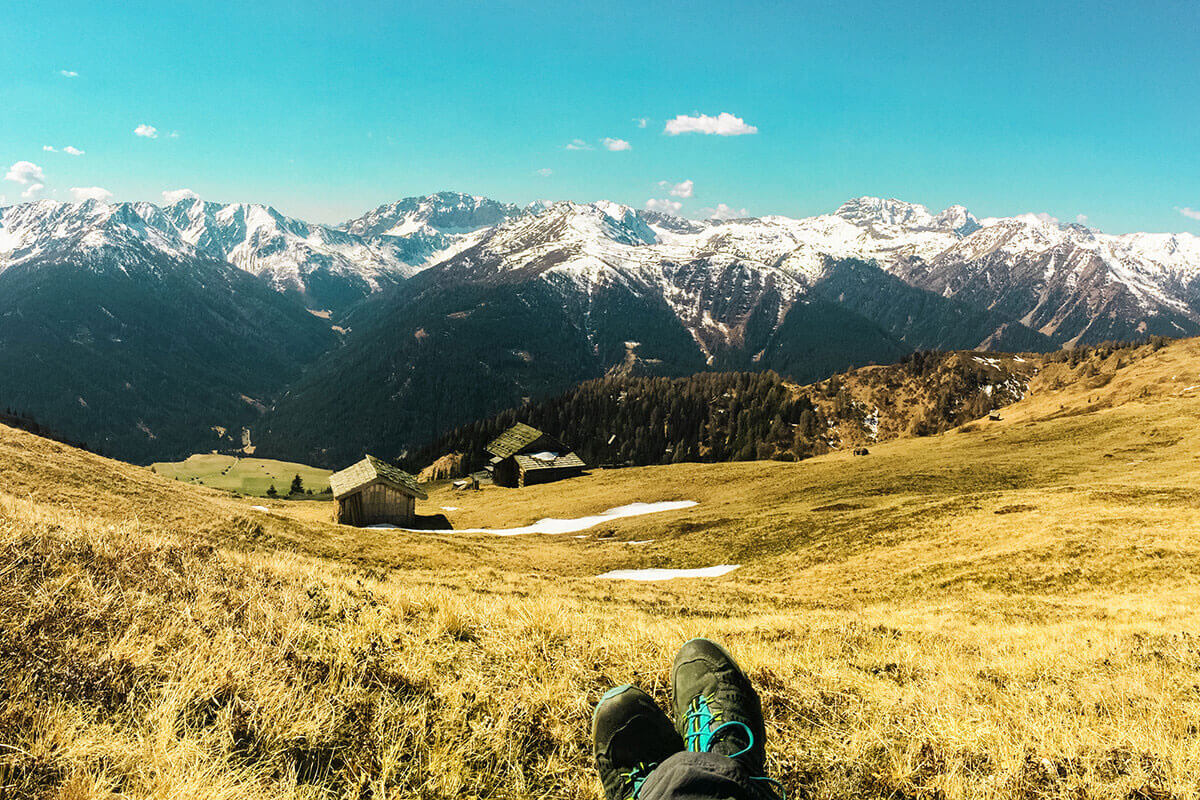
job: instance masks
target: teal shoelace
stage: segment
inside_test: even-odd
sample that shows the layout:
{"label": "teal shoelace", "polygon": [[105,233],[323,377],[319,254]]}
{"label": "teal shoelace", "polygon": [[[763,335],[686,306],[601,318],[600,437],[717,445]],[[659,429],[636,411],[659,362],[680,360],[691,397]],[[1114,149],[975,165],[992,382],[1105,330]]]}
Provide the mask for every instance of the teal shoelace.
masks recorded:
{"label": "teal shoelace", "polygon": [[632,788],[631,798],[636,798],[638,797],[642,787],[649,775],[659,764],[653,763],[639,762],[631,771],[621,774],[627,786]]}
{"label": "teal shoelace", "polygon": [[[740,750],[730,755],[729,758],[736,758],[750,751],[754,744],[753,731],[745,724],[739,721],[730,721],[720,722],[718,715],[714,715],[704,695],[699,695],[692,703],[685,717],[685,747],[692,752],[710,752],[718,737],[724,732],[740,729],[745,733],[747,744]],[[767,783],[777,791],[782,800],[786,800],[786,793],[780,781],[765,776],[750,776],[751,780]]]}

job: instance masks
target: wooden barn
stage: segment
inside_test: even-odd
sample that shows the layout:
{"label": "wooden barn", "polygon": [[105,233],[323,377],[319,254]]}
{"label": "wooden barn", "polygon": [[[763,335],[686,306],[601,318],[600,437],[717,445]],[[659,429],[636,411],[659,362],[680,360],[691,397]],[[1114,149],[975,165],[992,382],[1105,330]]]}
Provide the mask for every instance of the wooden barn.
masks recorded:
{"label": "wooden barn", "polygon": [[415,500],[428,498],[412,475],[368,454],[363,460],[330,476],[329,483],[337,503],[334,522],[357,526],[380,524],[411,525],[415,520]]}
{"label": "wooden barn", "polygon": [[486,450],[492,455],[489,468],[497,486],[520,487],[559,480],[580,475],[587,465],[562,442],[529,425],[518,422],[488,444]]}

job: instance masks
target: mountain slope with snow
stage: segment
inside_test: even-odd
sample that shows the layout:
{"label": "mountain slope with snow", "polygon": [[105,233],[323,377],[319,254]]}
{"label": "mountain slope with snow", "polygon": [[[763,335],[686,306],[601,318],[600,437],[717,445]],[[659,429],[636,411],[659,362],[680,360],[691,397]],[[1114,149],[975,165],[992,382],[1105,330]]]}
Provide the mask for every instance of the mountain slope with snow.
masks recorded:
{"label": "mountain slope with snow", "polygon": [[161,208],[150,203],[67,203],[43,201],[6,208],[0,216],[0,270],[48,247],[59,250],[84,249],[104,243],[114,245],[141,243],[178,258],[208,257],[221,259],[263,280],[276,291],[298,295],[313,310],[343,311],[372,293],[397,284],[474,241],[475,232],[522,212],[518,208],[481,199],[445,193],[424,198],[410,198],[384,208],[405,212],[404,220],[385,225],[378,209],[375,225],[350,223],[340,228],[310,223],[284,215],[270,206],[243,203],[225,204],[191,198]]}
{"label": "mountain slope with snow", "polygon": [[296,299],[272,290],[259,279],[172,236],[156,207],[149,204],[106,205],[90,201],[79,205],[42,203],[1,210],[0,269],[0,407],[19,409],[67,436],[125,460],[144,461],[235,445],[275,395],[297,378],[303,367],[336,342],[326,322],[313,316]]}
{"label": "mountain slope with snow", "polygon": [[168,206],[163,212],[177,230],[180,238],[204,254],[225,260],[243,270],[264,279],[277,291],[299,293],[313,308],[342,308],[383,287],[401,281],[415,271],[391,245],[367,240],[329,227],[311,224],[285,216],[269,206],[253,204],[222,204],[189,198]]}
{"label": "mountain slope with snow", "polygon": [[337,228],[359,236],[370,237],[382,236],[403,237],[418,233],[449,236],[464,234],[495,226],[524,212],[518,206],[499,202],[483,197],[454,192],[442,192],[422,197],[411,197],[380,206],[358,218],[343,223]]}

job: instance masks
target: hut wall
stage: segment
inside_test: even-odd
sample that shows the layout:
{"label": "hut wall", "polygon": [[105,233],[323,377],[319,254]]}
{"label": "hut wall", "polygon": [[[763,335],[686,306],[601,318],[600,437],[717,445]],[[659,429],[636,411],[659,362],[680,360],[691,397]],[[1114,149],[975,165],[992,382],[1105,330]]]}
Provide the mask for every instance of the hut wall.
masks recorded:
{"label": "hut wall", "polygon": [[546,468],[528,471],[520,469],[519,483],[521,487],[551,482],[582,475],[582,468],[576,467],[561,467],[559,468]]}
{"label": "hut wall", "polygon": [[497,462],[494,466],[493,471],[493,480],[496,485],[508,487],[516,487],[520,485],[520,476],[519,469],[514,458],[510,457]]}
{"label": "hut wall", "polygon": [[363,515],[361,497],[360,493],[354,493],[345,497],[338,499],[338,510],[335,519],[337,523],[357,526],[362,524]]}
{"label": "hut wall", "polygon": [[339,523],[355,525],[366,525],[380,523],[411,524],[415,517],[415,498],[381,483],[372,483],[346,497],[339,500]]}

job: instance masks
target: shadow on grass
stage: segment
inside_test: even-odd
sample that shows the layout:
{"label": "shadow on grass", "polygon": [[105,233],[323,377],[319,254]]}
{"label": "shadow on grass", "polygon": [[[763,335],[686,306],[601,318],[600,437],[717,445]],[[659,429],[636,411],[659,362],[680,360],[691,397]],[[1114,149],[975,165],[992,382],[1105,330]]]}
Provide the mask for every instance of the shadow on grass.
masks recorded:
{"label": "shadow on grass", "polygon": [[453,528],[448,518],[443,513],[428,515],[416,515],[411,524],[406,527],[416,530],[449,530]]}

